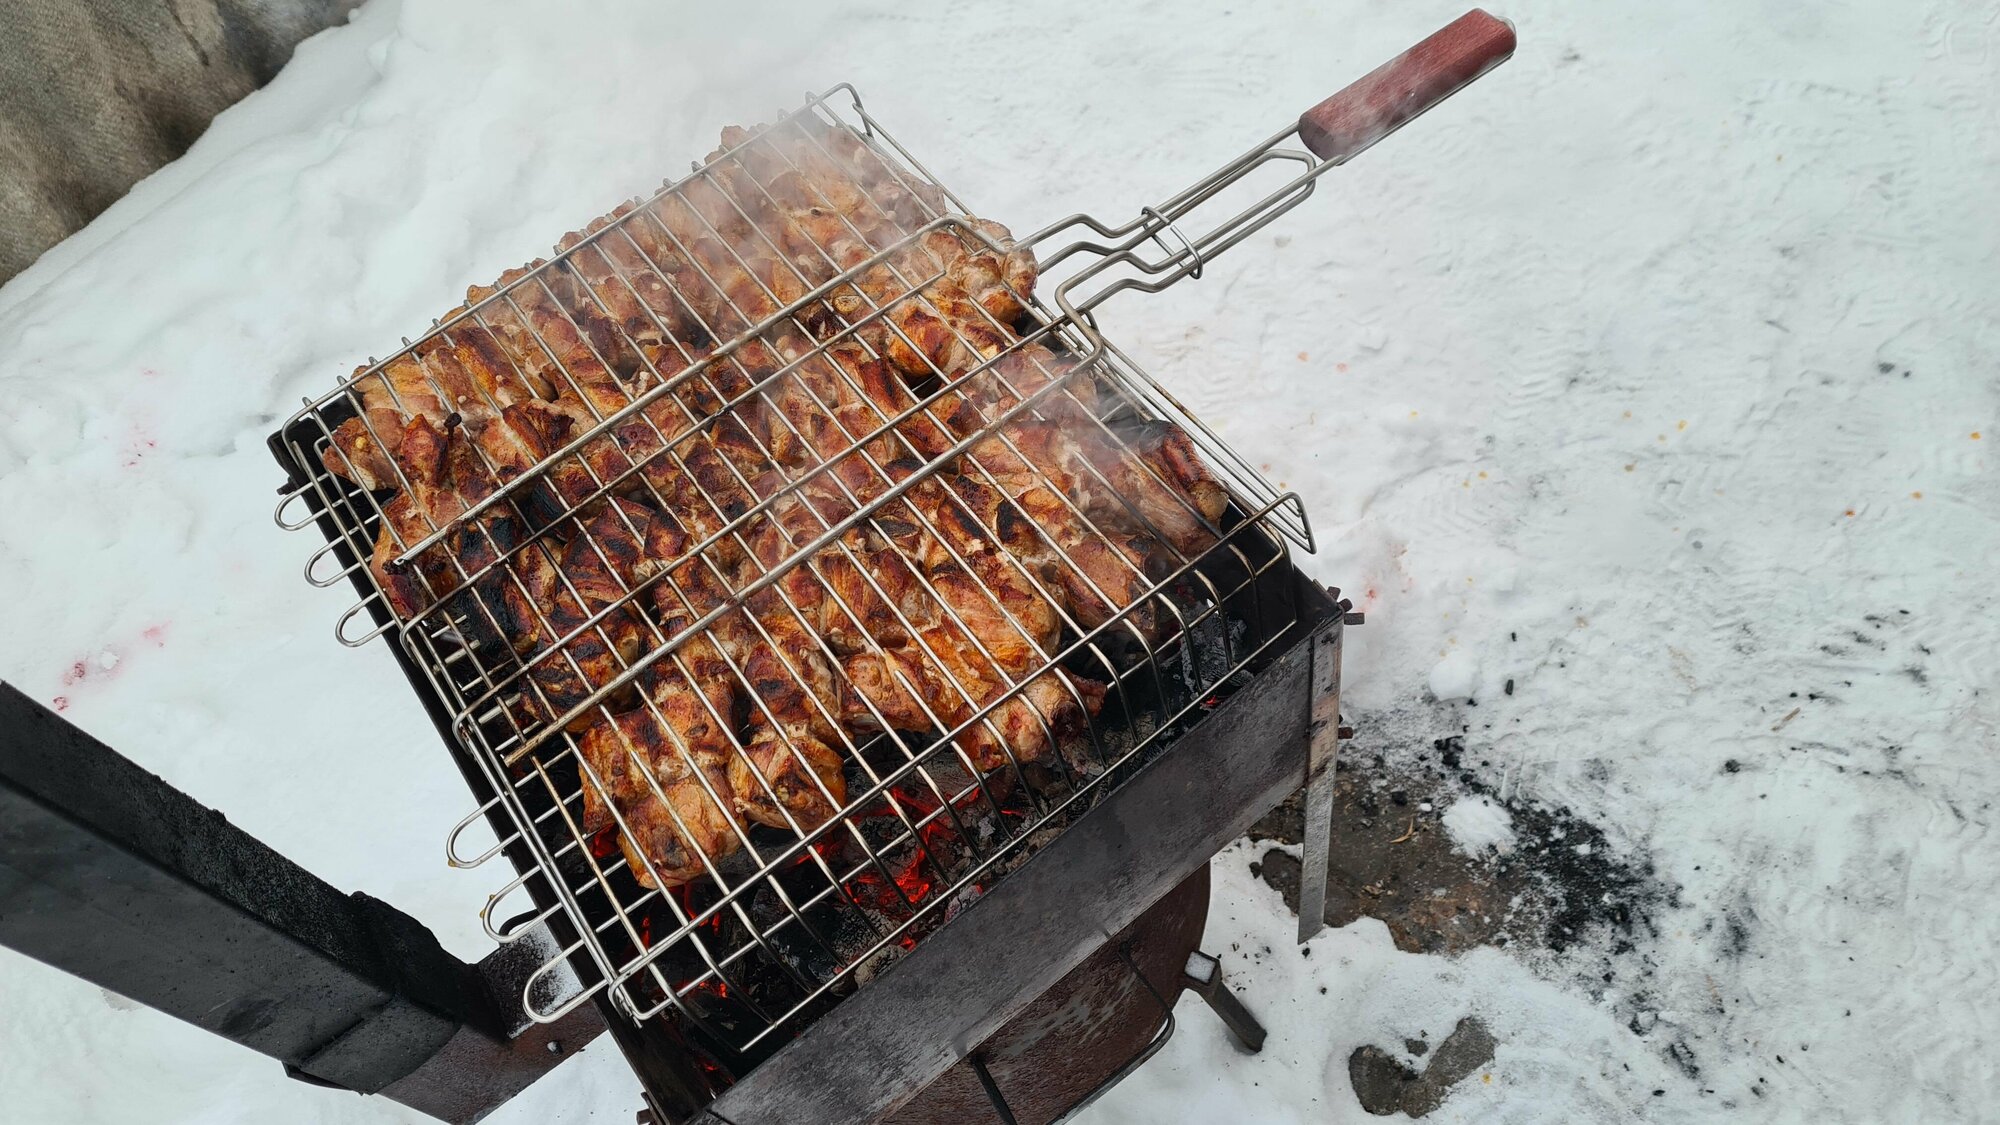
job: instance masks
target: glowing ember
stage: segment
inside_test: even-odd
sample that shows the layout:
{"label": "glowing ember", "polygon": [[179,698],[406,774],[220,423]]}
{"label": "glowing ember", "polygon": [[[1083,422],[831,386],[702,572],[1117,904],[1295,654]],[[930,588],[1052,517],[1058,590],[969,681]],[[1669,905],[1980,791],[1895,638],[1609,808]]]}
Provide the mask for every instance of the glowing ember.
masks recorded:
{"label": "glowing ember", "polygon": [[847,884],[848,892],[857,904],[867,909],[894,917],[920,908],[936,886],[933,876],[936,867],[951,867],[951,843],[957,836],[948,822],[939,818],[918,828],[916,845],[907,861],[899,864],[885,860],[891,867],[891,877],[885,881],[880,870],[869,867]]}

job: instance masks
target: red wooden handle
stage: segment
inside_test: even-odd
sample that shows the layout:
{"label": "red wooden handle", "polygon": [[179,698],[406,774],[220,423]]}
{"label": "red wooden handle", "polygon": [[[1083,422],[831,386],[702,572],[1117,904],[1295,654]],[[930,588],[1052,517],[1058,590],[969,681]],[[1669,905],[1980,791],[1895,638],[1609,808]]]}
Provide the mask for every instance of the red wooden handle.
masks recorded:
{"label": "red wooden handle", "polygon": [[1324,160],[1351,158],[1432,107],[1512,55],[1517,41],[1511,24],[1475,8],[1394,59],[1307,111],[1299,120],[1299,133],[1307,148]]}

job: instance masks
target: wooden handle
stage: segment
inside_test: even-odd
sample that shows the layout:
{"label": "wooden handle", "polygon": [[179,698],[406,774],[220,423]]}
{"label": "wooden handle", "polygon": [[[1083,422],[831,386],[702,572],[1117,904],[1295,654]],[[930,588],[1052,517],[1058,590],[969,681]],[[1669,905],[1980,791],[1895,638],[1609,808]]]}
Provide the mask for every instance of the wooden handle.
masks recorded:
{"label": "wooden handle", "polygon": [[1517,42],[1511,24],[1475,8],[1394,59],[1307,111],[1299,120],[1299,133],[1307,148],[1324,160],[1342,160],[1355,156],[1511,56]]}

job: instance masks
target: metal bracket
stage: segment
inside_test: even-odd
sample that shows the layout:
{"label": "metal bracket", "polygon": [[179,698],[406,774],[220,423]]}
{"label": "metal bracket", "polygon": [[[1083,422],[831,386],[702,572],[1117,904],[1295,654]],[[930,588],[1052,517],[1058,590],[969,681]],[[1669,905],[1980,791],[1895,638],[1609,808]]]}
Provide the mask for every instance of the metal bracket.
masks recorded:
{"label": "metal bracket", "polygon": [[1018,1125],[1018,1120],[1011,1107],[1002,1093],[981,1056],[975,1053],[967,1057],[967,1061],[974,1071],[997,1117],[1003,1125]]}
{"label": "metal bracket", "polygon": [[449,1122],[473,1122],[533,1082],[606,1027],[595,1008],[586,1007],[556,1025],[533,1024],[505,1005],[554,941],[504,947],[473,966],[448,955],[421,922],[367,895],[342,893],[4,683],[0,683],[0,944],[277,1059],[300,1081],[383,1096]]}
{"label": "metal bracket", "polygon": [[[1340,671],[1344,626],[1349,623],[1360,623],[1362,615],[1351,612],[1351,602],[1336,600],[1340,612],[1312,639],[1307,756],[1304,784],[1304,831],[1297,939],[1302,945],[1323,929],[1327,896],[1338,744],[1348,732],[1340,725]],[[1337,589],[1330,594],[1338,599]]]}
{"label": "metal bracket", "polygon": [[1184,971],[1184,987],[1200,996],[1223,1022],[1232,1035],[1245,1050],[1251,1053],[1259,1053],[1266,1039],[1266,1030],[1247,1009],[1225,982],[1219,959],[1198,950],[1189,955]]}

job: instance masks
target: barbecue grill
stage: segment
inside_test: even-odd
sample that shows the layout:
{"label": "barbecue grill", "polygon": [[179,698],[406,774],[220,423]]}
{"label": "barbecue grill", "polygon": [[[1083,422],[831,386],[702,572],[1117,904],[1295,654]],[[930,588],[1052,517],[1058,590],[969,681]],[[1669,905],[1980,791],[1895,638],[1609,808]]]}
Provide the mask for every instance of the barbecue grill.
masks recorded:
{"label": "barbecue grill", "polygon": [[[1295,786],[1308,786],[1303,941],[1321,925],[1343,626],[1360,617],[1293,564],[1314,542],[1302,501],[1273,487],[1102,334],[1094,312],[1115,293],[1172,285],[1306,199],[1322,176],[1512,53],[1512,29],[1476,10],[1200,181],[1118,226],[1077,214],[1015,240],[978,219],[842,85],[728,144],[686,176],[569,241],[300,410],[269,442],[286,475],[277,522],[326,537],[304,568],[309,582],[358,592],[334,630],[350,646],[385,638],[465,775],[477,804],[448,834],[447,861],[466,869],[504,858],[513,871],[481,916],[508,956],[481,979],[510,1015],[503,1042],[534,1026],[573,1028],[594,1010],[638,1069],[658,1121],[931,1120],[975,1093],[1002,1120],[1054,1120],[1152,1054],[1171,1031],[1171,992],[1195,987],[1249,1044],[1263,1036],[1193,948],[1206,898],[1206,859]],[[396,447],[364,390],[380,386],[409,415],[411,388],[447,404],[446,438],[479,408],[426,358],[504,336],[540,350],[551,380],[589,408],[524,466],[464,442],[488,486],[416,521],[395,506],[427,488],[398,455],[366,469],[364,451]],[[856,689],[863,720],[787,723],[745,651],[775,653],[780,679],[890,656],[859,596],[880,597],[914,650],[942,663],[932,638],[954,629],[991,671],[992,691],[952,680],[918,734]],[[756,728],[769,756],[725,775],[695,770],[675,799],[648,766],[638,773],[670,825],[649,836],[600,741],[625,721],[672,731],[659,683],[703,691],[696,651],[715,652],[751,706],[743,717],[705,703],[718,729]],[[748,166],[773,154],[794,172],[842,143],[881,177],[861,220],[830,205],[860,249],[776,279],[777,241],[743,208],[780,205]],[[1000,549],[977,557],[949,527],[979,525],[975,545],[1000,532],[969,505],[967,488],[1001,487],[1033,433],[1084,451],[1052,517],[1079,529],[1041,570]],[[1070,1034],[1105,1062],[1059,1098],[1037,1097],[1032,1072],[1000,1063],[1063,1043],[1031,1014],[1049,996],[1081,989],[1106,998],[1105,1035]],[[641,532],[630,513],[701,510],[671,558],[588,596],[574,570],[555,570],[554,594],[533,595],[520,575],[544,557],[609,561]],[[1034,263],[1042,282],[969,314],[947,310],[940,289],[957,254]],[[1054,606],[1058,624],[1028,662],[995,655],[964,607],[989,606],[1023,633],[1020,589]],[[734,417],[761,406],[772,427],[749,438],[772,474],[706,476],[689,451],[719,449]],[[703,191],[719,191],[764,243],[671,227],[656,216]],[[894,405],[866,399],[853,371],[898,349],[927,363]],[[810,612],[857,627],[859,656],[777,628]],[[1117,589],[1076,554],[1110,540],[1141,544]],[[883,565],[856,554],[862,534],[916,582],[918,601],[889,596]],[[970,582],[945,593],[904,543],[941,546],[941,572]],[[624,376],[618,402],[591,396],[585,384],[611,370]],[[643,261],[656,287],[643,293],[611,261]],[[724,575],[718,599],[693,597],[690,575]],[[690,810],[741,810],[705,836]],[[668,494],[648,464],[668,464],[689,489]],[[835,443],[814,445],[814,420],[838,417]],[[832,573],[843,564],[868,588],[843,595]],[[923,424],[946,436],[922,450],[906,435]],[[793,413],[768,407],[791,386],[805,387]],[[949,329],[950,339],[917,339],[917,317]],[[782,441],[813,448],[803,461],[773,452]],[[783,552],[757,537],[786,520]],[[916,604],[939,607],[934,625],[911,619]]]}

